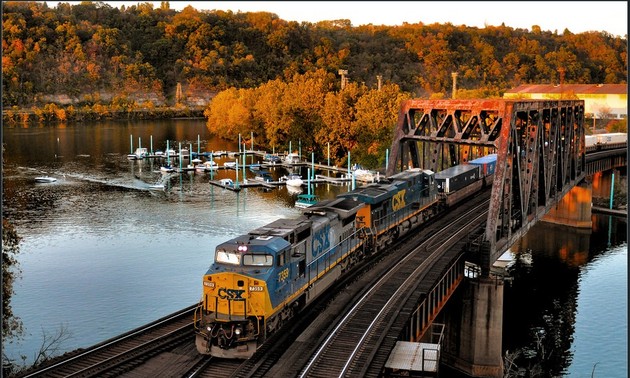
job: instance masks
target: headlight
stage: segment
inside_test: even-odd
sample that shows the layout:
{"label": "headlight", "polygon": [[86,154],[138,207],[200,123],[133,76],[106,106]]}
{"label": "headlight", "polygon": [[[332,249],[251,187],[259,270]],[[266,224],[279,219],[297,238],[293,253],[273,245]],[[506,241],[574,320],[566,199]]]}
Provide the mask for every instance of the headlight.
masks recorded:
{"label": "headlight", "polygon": [[211,332],[212,328],[210,325],[206,327],[207,331],[210,332]]}
{"label": "headlight", "polygon": [[234,332],[236,332],[234,333],[238,336],[240,335],[242,331],[240,327],[237,327]]}

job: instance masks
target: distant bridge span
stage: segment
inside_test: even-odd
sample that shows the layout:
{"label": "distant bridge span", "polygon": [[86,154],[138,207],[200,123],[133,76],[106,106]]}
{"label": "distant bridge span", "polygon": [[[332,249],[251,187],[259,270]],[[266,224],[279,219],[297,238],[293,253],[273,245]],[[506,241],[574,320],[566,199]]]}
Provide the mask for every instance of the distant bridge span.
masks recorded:
{"label": "distant bridge span", "polygon": [[387,172],[388,176],[408,166],[430,169],[436,172],[490,153],[497,153],[497,161],[485,234],[479,242],[478,263],[481,267],[483,276],[488,276],[492,265],[504,251],[521,237],[559,201],[565,194],[585,177],[584,100],[421,100],[413,99],[402,103],[391,149]]}

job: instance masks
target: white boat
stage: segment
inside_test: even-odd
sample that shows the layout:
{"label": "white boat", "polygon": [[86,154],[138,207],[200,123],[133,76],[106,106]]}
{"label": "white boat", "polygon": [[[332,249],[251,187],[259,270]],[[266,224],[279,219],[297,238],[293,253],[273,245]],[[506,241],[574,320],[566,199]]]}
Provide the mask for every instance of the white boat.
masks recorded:
{"label": "white boat", "polygon": [[53,177],[47,176],[38,176],[40,177],[35,177],[35,181],[39,183],[51,183],[57,181],[57,179]]}
{"label": "white boat", "polygon": [[369,183],[373,183],[377,181],[378,181],[378,176],[379,176],[378,172],[375,172],[368,170],[360,168],[357,168],[353,171],[355,179],[358,181]]}
{"label": "white boat", "polygon": [[303,180],[300,175],[296,174],[290,174],[287,176],[283,176],[283,180],[288,187],[301,187],[303,184]]}
{"label": "white boat", "polygon": [[137,148],[133,154],[128,154],[127,158],[131,160],[142,159],[148,156],[148,149],[146,148]]}
{"label": "white boat", "polygon": [[235,162],[237,161],[226,161],[228,162],[224,162],[223,166],[226,168],[233,169],[235,169],[237,163]]}
{"label": "white boat", "polygon": [[224,178],[219,181],[221,185],[226,186],[233,187],[234,185],[234,183],[232,179],[228,178]]}
{"label": "white boat", "polygon": [[206,171],[217,170],[219,167],[218,163],[217,163],[213,160],[209,160],[203,163]]}
{"label": "white boat", "polygon": [[153,184],[155,185],[150,185],[148,189],[151,191],[164,191],[165,189],[165,185],[163,184]]}
{"label": "white boat", "polygon": [[172,166],[167,164],[167,165],[161,167],[160,170],[161,172],[165,173],[169,173],[174,171],[173,167]]}
{"label": "white boat", "polygon": [[298,154],[293,153],[289,153],[285,158],[285,162],[289,164],[293,164],[300,163],[300,158]]}

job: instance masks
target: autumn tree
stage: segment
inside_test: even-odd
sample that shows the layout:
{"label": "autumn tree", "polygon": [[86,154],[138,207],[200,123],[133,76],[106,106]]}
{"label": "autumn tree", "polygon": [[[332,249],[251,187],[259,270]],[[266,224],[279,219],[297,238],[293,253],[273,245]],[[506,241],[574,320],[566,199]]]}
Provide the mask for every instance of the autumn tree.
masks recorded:
{"label": "autumn tree", "polygon": [[373,169],[385,166],[386,150],[391,148],[391,144],[394,137],[393,133],[397,126],[400,107],[402,102],[413,97],[411,93],[402,91],[396,84],[385,84],[381,90],[372,89],[359,98],[356,104],[356,115],[351,127],[353,134],[357,135],[357,146],[352,152],[353,157],[367,168]]}

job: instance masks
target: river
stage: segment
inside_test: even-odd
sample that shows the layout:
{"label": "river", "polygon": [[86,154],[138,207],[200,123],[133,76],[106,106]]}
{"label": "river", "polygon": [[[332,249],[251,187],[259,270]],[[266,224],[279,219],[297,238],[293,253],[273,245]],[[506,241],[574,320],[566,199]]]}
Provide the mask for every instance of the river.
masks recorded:
{"label": "river", "polygon": [[[211,262],[216,244],[277,219],[297,216],[300,211],[293,206],[296,195],[283,187],[272,190],[248,188],[236,193],[208,184],[210,174],[188,173],[163,176],[156,161],[129,161],[126,156],[141,143],[143,147],[166,150],[166,140],[176,149],[183,147],[202,152],[238,149],[237,145],[209,135],[203,119],[115,122],[49,127],[4,127],[3,217],[13,223],[22,239],[18,258],[21,271],[11,303],[14,312],[23,322],[25,333],[22,339],[11,342],[3,339],[4,352],[19,363],[31,363],[44,342],[60,332],[64,338],[57,353],[90,346],[197,302],[201,294],[201,278]],[[569,228],[557,228],[544,224],[536,226],[512,250],[529,258],[529,264],[516,264],[513,281],[506,288],[503,346],[507,350],[532,355],[539,350],[541,331],[561,349],[544,358],[543,368],[557,376],[590,377],[595,366],[595,377],[627,377],[627,221],[596,215],[593,230],[586,232]],[[349,187],[319,183],[314,190],[322,198],[330,198]],[[51,175],[59,180],[48,184],[34,183],[34,176]],[[165,192],[149,191],[149,185],[166,181]],[[276,179],[287,172],[278,167],[269,171]],[[215,178],[234,177],[234,171],[220,171]],[[216,159],[220,165],[227,158]]]}

